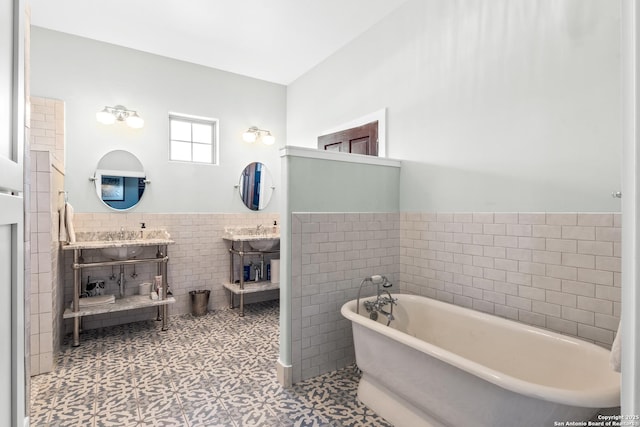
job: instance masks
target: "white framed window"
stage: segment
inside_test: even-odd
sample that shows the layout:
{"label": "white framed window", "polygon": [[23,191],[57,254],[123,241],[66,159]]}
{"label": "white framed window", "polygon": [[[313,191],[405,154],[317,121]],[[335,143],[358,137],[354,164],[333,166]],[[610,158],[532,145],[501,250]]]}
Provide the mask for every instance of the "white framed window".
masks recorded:
{"label": "white framed window", "polygon": [[187,162],[218,165],[218,119],[201,117],[169,112],[169,160],[174,161]]}

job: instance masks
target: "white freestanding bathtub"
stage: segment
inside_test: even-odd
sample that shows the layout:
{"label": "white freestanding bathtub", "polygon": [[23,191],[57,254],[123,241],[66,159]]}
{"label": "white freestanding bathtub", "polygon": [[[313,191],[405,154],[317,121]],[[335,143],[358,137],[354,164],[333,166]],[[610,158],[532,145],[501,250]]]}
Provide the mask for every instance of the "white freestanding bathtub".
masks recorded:
{"label": "white freestanding bathtub", "polygon": [[601,408],[620,406],[620,376],[608,366],[609,351],[588,342],[424,297],[400,294],[393,313],[395,318],[387,328],[385,316],[380,315],[378,321],[370,320],[362,302],[372,298],[361,299],[360,314],[356,314],[356,300],[342,305],[341,313],[352,322],[357,365],[363,374],[359,384],[358,397],[361,401],[397,427],[434,426],[553,426],[554,422],[587,421]]}

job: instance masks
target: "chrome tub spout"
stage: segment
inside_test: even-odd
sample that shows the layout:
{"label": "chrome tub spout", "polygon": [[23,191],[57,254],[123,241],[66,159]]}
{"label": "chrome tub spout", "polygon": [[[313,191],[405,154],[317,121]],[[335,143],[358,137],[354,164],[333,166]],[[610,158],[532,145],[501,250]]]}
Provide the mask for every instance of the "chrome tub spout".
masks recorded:
{"label": "chrome tub spout", "polygon": [[[378,316],[378,313],[382,313],[388,320],[387,325],[388,327],[395,318],[393,314],[393,306],[397,304],[397,299],[392,297],[388,289],[392,286],[385,276],[376,275],[364,278],[361,282],[358,292],[356,307],[356,313],[359,314],[360,302],[360,297],[362,286],[367,282],[375,283],[377,290],[375,301],[364,301],[364,307],[372,320],[377,320]],[[390,309],[387,313],[383,307],[390,304]]]}

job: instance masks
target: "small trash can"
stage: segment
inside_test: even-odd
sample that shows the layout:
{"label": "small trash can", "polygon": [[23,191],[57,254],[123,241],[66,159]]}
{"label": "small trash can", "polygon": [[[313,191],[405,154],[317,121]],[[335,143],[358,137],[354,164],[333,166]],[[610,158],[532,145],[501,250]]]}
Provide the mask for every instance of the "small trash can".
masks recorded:
{"label": "small trash can", "polygon": [[190,291],[189,293],[191,297],[191,303],[192,315],[197,316],[201,316],[207,313],[208,302],[210,294],[210,290],[198,290],[194,291]]}

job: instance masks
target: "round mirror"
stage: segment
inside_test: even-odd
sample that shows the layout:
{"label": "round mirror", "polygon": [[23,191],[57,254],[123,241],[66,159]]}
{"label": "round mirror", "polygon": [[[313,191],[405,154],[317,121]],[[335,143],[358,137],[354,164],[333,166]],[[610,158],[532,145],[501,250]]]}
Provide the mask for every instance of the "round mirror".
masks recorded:
{"label": "round mirror", "polygon": [[142,165],[136,156],[129,152],[122,150],[114,150],[104,155],[99,162],[94,177],[94,182],[97,195],[104,204],[109,207],[116,210],[128,210],[135,206],[140,200],[144,192],[146,185],[146,175]]}
{"label": "round mirror", "polygon": [[239,186],[239,191],[241,199],[247,208],[254,210],[262,210],[267,206],[271,198],[274,189],[272,176],[264,163],[255,162],[248,165],[243,171],[240,177]]}

